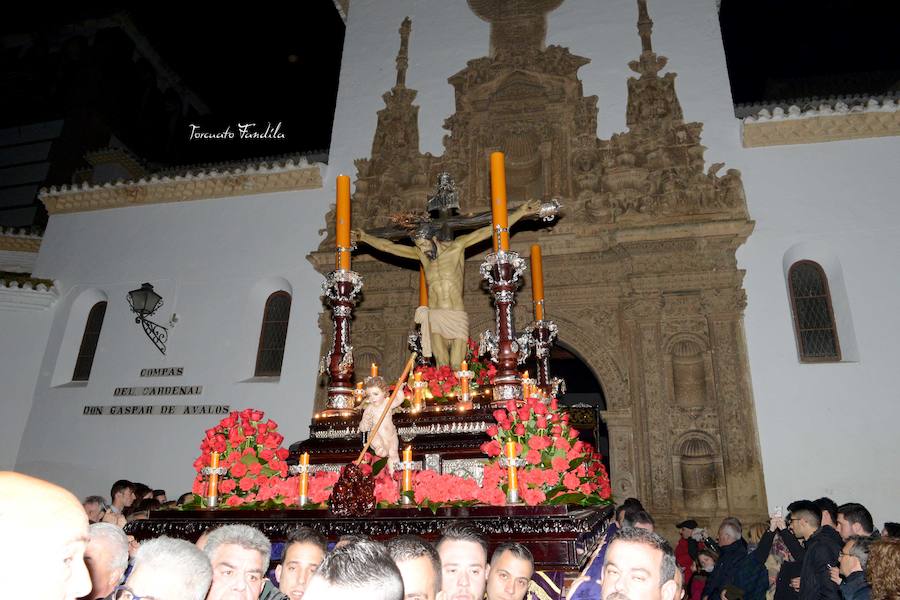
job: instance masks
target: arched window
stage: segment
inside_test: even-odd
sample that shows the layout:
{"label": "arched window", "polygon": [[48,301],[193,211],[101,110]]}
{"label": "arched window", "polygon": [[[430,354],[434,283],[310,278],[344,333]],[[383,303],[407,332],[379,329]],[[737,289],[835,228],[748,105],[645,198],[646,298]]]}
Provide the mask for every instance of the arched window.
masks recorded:
{"label": "arched window", "polygon": [[107,301],[96,302],[91,309],[87,319],[72,378],[73,381],[88,381],[92,367],[107,306]]}
{"label": "arched window", "polygon": [[794,323],[801,362],[837,362],[841,360],[840,348],[828,284],[824,270],[817,262],[802,260],[791,265],[788,275]]}
{"label": "arched window", "polygon": [[291,295],[284,291],[279,291],[270,295],[266,302],[258,350],[255,376],[279,376],[281,372],[291,304]]}

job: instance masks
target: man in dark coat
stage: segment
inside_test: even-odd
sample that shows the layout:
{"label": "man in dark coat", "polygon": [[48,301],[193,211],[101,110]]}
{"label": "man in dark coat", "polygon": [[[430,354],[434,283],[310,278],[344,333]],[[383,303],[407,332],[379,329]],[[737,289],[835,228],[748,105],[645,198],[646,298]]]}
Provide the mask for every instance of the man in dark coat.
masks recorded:
{"label": "man in dark coat", "polygon": [[748,554],[748,546],[742,535],[741,525],[737,519],[729,517],[722,521],[718,534],[718,542],[721,548],[719,559],[704,588],[703,597],[707,600],[764,600],[768,585],[767,570]]}
{"label": "man in dark coat", "polygon": [[799,600],[840,600],[841,596],[837,585],[831,580],[830,568],[837,564],[842,545],[840,534],[831,527],[821,527],[821,510],[811,501],[800,501],[792,504],[789,527],[796,537],[805,541],[805,552],[801,566]]}
{"label": "man in dark coat", "polygon": [[867,564],[870,544],[879,538],[870,536],[851,536],[846,542],[840,554],[839,563],[840,576],[844,579],[840,584],[840,590],[843,600],[871,600],[871,588],[865,577],[865,569]]}

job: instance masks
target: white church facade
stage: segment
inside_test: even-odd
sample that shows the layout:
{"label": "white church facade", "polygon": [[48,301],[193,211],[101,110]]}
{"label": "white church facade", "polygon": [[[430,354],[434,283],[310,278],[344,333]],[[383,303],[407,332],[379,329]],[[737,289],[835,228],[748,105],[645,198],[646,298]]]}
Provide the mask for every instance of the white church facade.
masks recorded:
{"label": "white church facade", "polygon": [[[490,54],[490,26],[463,2],[353,0],[349,10],[331,147],[327,165],[298,156],[225,167],[204,167],[132,181],[46,190],[41,196],[51,216],[43,237],[10,230],[0,234],[0,412],[0,468],[18,470],[62,484],[80,495],[103,493],[116,478],[129,477],[178,494],[189,489],[201,437],[228,409],[258,408],[277,421],[288,442],[306,438],[320,379],[322,276],[307,257],[319,249],[339,174],[356,175],[355,159],[370,155],[383,93],[394,85],[398,26],[407,15],[412,21],[406,84],[417,91],[419,150],[436,155],[443,153],[444,120],[458,108],[448,78],[472,59]],[[893,101],[847,106],[835,102],[812,111],[784,108],[742,120],[735,117],[714,0],[650,1],[654,49],[668,57],[685,121],[702,122],[707,161],[740,170],[752,232],[736,254],[746,296],[743,332],[765,489],[760,493],[771,508],[799,498],[824,496],[866,504],[879,523],[898,519],[900,438],[895,432],[900,416],[895,373],[900,354],[891,341],[900,337],[900,313],[892,306],[900,285],[891,268],[900,261],[898,190],[900,186],[900,111]],[[547,14],[546,40],[592,60],[577,72],[586,94],[598,96],[597,136],[605,139],[626,130],[628,63],[640,53],[635,0],[566,0]],[[834,354],[809,356],[790,281],[791,268],[813,262],[827,281],[834,342]],[[267,300],[281,291],[291,297],[281,373],[259,374],[258,353]],[[147,281],[165,302],[152,319],[167,330],[164,354],[147,338],[129,305],[126,294]],[[96,346],[86,377],[75,376],[87,327],[97,306]]]}

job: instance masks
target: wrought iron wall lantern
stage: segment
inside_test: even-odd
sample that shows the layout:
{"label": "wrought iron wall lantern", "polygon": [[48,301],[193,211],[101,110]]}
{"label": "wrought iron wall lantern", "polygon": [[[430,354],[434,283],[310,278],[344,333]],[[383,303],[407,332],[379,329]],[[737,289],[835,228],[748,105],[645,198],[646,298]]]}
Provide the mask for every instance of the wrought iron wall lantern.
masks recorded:
{"label": "wrought iron wall lantern", "polygon": [[147,319],[157,312],[163,305],[163,298],[155,292],[152,285],[148,283],[143,283],[140,288],[127,292],[127,298],[131,309],[136,315],[135,322],[141,325],[146,335],[162,354],[165,355],[168,329]]}

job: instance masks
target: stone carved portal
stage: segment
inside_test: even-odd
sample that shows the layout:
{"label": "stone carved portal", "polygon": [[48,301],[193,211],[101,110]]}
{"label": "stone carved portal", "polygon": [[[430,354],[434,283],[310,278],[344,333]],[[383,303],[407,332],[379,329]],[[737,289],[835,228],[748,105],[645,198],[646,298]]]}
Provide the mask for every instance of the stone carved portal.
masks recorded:
{"label": "stone carved portal", "polygon": [[[405,86],[410,21],[402,23],[396,85],[384,95],[370,158],[358,159],[353,221],[365,228],[386,226],[395,212],[421,212],[439,171],[449,171],[456,179],[462,213],[486,210],[489,205],[488,153],[497,149],[506,152],[510,199],[561,198],[565,216],[549,230],[518,231],[512,244],[524,253],[531,242],[543,245],[547,315],[559,324],[559,339],[584,359],[602,384],[606,396],[612,481],[615,497],[637,496],[663,521],[690,515],[708,523],[725,514],[761,519],[767,509],[743,328],[744,291],[734,252],[752,232],[739,171],[730,169],[720,176],[721,162],[705,170],[702,123],[684,123],[671,72],[659,75],[667,60],[653,52],[646,0],[638,0],[638,29],[642,50],[630,66],[637,76],[628,79],[627,130],[606,140],[596,137],[597,97],[585,96],[576,72],[590,60],[559,46],[545,46],[546,17],[562,0],[469,0],[470,9],[491,24],[491,54],[471,61],[448,79],[455,92],[456,112],[446,119],[445,153],[440,156],[419,153],[416,92]],[[363,254],[353,265],[365,278],[365,295],[355,314],[353,341],[370,356],[379,355],[386,373],[400,372],[417,297],[418,268]],[[479,256],[471,256],[466,265],[465,298],[474,336],[493,322],[493,310],[478,273]],[[310,259],[323,274],[332,268],[333,216],[327,216],[327,238]],[[529,302],[516,307],[519,328],[531,321]],[[320,318],[323,354],[331,334],[328,314]]]}

